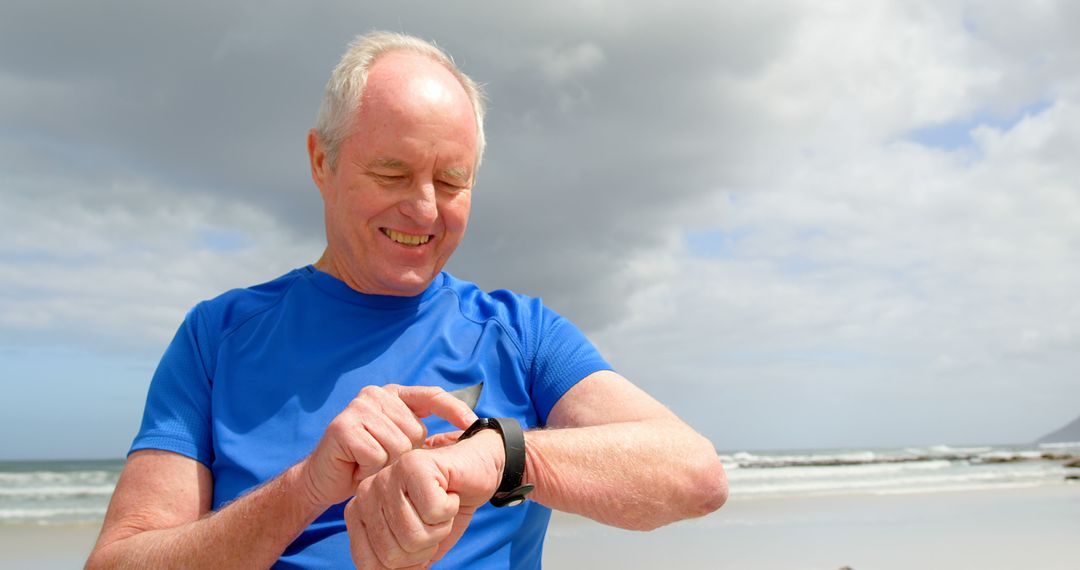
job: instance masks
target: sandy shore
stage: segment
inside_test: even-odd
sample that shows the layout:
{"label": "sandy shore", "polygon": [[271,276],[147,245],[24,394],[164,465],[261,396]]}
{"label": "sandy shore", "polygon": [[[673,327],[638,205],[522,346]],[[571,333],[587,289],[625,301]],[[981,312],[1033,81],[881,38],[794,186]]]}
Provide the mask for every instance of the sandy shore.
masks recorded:
{"label": "sandy shore", "polygon": [[0,567],[16,569],[55,570],[66,570],[82,568],[98,536],[99,526],[95,525],[20,526],[6,525],[0,527]]}
{"label": "sandy shore", "polygon": [[643,534],[605,527],[577,517],[559,514],[545,545],[545,566],[552,568],[751,568],[757,570],[838,569],[845,566],[858,570],[983,568],[998,569],[1037,568],[1047,570],[1080,568],[1080,558],[1075,545],[1080,532],[1080,484],[1003,490],[877,496],[857,495],[779,499],[732,499],[718,512],[701,519],[679,523]]}
{"label": "sandy shore", "polygon": [[[741,499],[736,496],[720,511],[702,519],[679,523],[646,534],[623,531],[572,516],[557,514],[546,543],[544,563],[546,568],[726,568],[836,570],[846,565],[856,570],[983,568],[987,569],[1039,568],[1047,570],[1080,568],[1075,542],[1080,533],[1080,483],[1038,488],[885,496],[855,495],[785,499]],[[7,568],[80,569],[99,531],[95,525],[76,526],[0,526],[0,566]]]}

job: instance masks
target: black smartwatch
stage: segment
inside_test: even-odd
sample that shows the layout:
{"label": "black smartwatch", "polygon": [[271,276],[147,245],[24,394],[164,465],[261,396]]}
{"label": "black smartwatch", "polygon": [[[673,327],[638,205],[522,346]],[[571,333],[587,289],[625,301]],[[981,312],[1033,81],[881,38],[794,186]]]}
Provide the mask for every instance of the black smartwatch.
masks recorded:
{"label": "black smartwatch", "polygon": [[525,467],[525,445],[523,432],[518,421],[512,418],[479,418],[460,436],[459,441],[466,439],[485,429],[493,429],[499,432],[503,440],[505,455],[504,467],[501,482],[490,502],[494,507],[516,506],[526,501],[526,495],[534,489],[534,485],[522,484]]}

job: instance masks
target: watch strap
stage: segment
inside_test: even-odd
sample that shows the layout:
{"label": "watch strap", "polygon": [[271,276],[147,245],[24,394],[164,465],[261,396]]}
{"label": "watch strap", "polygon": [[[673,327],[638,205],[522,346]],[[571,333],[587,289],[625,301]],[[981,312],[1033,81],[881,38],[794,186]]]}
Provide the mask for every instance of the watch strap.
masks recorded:
{"label": "watch strap", "polygon": [[500,507],[516,505],[524,502],[527,494],[534,489],[533,485],[522,484],[525,469],[526,457],[524,434],[519,422],[513,418],[479,418],[460,436],[459,441],[466,439],[485,429],[493,429],[499,432],[503,440],[505,456],[502,477],[498,488],[490,501],[493,506]]}

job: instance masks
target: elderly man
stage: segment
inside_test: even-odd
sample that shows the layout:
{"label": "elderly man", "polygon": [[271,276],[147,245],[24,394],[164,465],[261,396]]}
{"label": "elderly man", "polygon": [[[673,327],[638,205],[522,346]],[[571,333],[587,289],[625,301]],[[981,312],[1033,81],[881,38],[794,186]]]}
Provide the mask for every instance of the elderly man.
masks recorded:
{"label": "elderly man", "polygon": [[653,399],[613,371],[576,327],[534,299],[502,291],[486,293],[441,271],[465,233],[476,172],[484,146],[482,94],[438,48],[411,37],[376,32],[352,44],[330,79],[317,125],[307,137],[312,176],[324,200],[327,247],[318,262],[261,285],[232,291],[192,309],[166,352],[152,382],[143,420],[88,567],[339,567],[351,560],[360,568],[467,567],[539,568],[543,538],[552,507],[621,527],[643,530],[717,510],[727,497],[724,473],[711,444]]}

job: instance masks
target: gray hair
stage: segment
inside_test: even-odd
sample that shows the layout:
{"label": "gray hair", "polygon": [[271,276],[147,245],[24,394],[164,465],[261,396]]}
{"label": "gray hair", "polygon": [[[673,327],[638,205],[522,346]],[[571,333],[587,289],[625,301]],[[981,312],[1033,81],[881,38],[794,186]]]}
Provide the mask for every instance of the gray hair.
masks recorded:
{"label": "gray hair", "polygon": [[327,84],[315,127],[316,134],[324,148],[328,165],[332,171],[335,167],[341,144],[351,134],[355,115],[359,108],[371,64],[381,55],[393,51],[406,51],[426,56],[441,64],[455,76],[464,89],[472,104],[477,128],[477,152],[476,167],[479,166],[485,147],[483,120],[485,112],[485,97],[481,87],[457,67],[450,56],[433,44],[412,36],[396,33],[376,31],[357,37],[350,45],[333,71]]}

